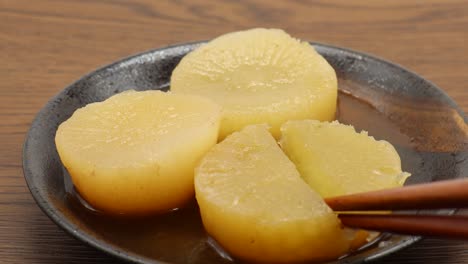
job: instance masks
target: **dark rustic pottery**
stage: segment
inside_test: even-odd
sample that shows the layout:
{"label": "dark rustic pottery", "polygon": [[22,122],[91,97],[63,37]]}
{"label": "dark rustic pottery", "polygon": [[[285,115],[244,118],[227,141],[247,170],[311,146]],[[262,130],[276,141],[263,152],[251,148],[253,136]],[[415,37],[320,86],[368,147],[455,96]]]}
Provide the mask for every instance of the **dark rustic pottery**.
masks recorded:
{"label": "dark rustic pottery", "polygon": [[[56,224],[81,241],[117,257],[134,262],[155,263],[229,263],[229,258],[223,258],[213,250],[212,241],[204,233],[195,204],[165,216],[156,216],[150,219],[109,219],[85,208],[76,195],[57,154],[54,139],[57,126],[69,117],[78,108],[90,103],[104,100],[112,95],[128,89],[144,90],[153,89],[168,89],[171,72],[185,54],[201,44],[193,43],[174,46],[151,51],[127,58],[93,72],[69,86],[49,101],[34,119],[24,145],[23,160],[24,175],[30,190],[38,205]],[[412,173],[406,184],[458,178],[468,173],[468,147],[466,117],[451,99],[439,88],[415,74],[389,62],[361,53],[321,44],[314,44],[318,51],[327,59],[337,72],[340,90],[338,119],[342,122],[352,124],[359,130],[364,129],[378,139],[385,139],[393,143],[401,157],[403,169]],[[366,263],[408,246],[419,240],[419,237],[383,234],[375,243],[332,263]],[[437,211],[442,214],[453,214],[453,210]]]}

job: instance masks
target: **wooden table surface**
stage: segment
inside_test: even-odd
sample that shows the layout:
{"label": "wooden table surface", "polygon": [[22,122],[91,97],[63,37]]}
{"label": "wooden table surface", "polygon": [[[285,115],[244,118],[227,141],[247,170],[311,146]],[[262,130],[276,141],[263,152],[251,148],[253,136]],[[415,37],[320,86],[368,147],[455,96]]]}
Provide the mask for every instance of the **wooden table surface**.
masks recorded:
{"label": "wooden table surface", "polygon": [[[212,38],[226,32],[260,26],[282,28],[298,38],[337,45],[374,54],[405,66],[432,81],[454,98],[466,113],[468,109],[468,0],[428,1],[337,1],[297,1],[244,0],[240,1],[182,0],[175,1],[127,0],[70,0],[64,1],[42,0],[0,0],[0,263],[114,263],[118,261],[70,237],[48,219],[35,204],[24,181],[21,166],[22,144],[27,130],[34,116],[47,101],[67,85],[91,70],[131,54],[175,43]],[[381,263],[468,263],[468,242],[427,239],[417,245],[384,259]]]}

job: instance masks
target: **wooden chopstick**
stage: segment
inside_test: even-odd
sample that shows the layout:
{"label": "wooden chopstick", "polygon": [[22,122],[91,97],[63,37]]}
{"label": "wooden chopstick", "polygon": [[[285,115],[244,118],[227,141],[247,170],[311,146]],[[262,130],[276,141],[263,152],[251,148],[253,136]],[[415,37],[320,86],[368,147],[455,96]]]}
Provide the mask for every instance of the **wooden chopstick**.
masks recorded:
{"label": "wooden chopstick", "polygon": [[328,198],[324,200],[334,211],[354,211],[377,210],[401,210],[424,209],[451,208],[464,208],[468,207],[468,179],[459,179],[455,180],[450,180],[421,184],[413,185],[397,188],[348,195]]}
{"label": "wooden chopstick", "polygon": [[468,216],[452,216],[432,215],[410,214],[384,214],[352,213],[352,211],[369,211],[408,210],[454,208],[461,208],[468,207],[468,179],[457,179],[409,186],[398,188],[334,197],[325,199],[325,201],[334,211],[342,212],[337,215],[345,226],[365,229],[377,231],[383,231],[411,235],[434,236],[448,238],[468,239]]}
{"label": "wooden chopstick", "polygon": [[374,214],[339,214],[338,216],[345,226],[377,231],[382,231],[408,235],[429,236],[462,239],[468,239],[468,216],[450,216],[428,215],[422,215]]}

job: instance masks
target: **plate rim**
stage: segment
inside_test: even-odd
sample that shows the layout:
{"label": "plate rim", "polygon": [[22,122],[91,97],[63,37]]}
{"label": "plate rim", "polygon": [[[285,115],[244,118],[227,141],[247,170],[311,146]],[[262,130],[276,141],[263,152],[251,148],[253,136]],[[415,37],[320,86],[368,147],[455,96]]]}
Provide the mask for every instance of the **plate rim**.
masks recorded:
{"label": "plate rim", "polygon": [[[63,215],[58,214],[58,209],[50,205],[42,195],[33,182],[34,173],[28,167],[28,158],[29,142],[41,115],[44,115],[57,99],[64,93],[72,89],[74,85],[85,79],[114,68],[118,68],[123,63],[130,63],[138,58],[158,53],[167,50],[185,47],[191,50],[207,42],[206,40],[198,41],[178,43],[148,50],[124,57],[105,65],[99,67],[82,76],[71,83],[48,100],[35,115],[25,136],[22,151],[22,167],[23,173],[27,186],[37,205],[49,219],[68,234],[83,243],[109,255],[116,257],[120,259],[136,263],[146,263],[169,264],[171,263],[152,259],[140,255],[128,253],[117,248],[108,243],[82,231],[78,228]],[[319,50],[328,50],[336,52],[342,52],[353,57],[361,57],[407,73],[425,82],[431,89],[435,89],[444,97],[443,99],[453,107],[463,119],[467,123],[467,117],[463,111],[451,97],[442,89],[422,76],[398,64],[369,53],[318,42],[308,42]],[[376,260],[394,253],[415,243],[423,238],[419,236],[406,236],[402,242],[387,250],[355,261],[345,263],[364,263]],[[454,210],[448,213],[454,213]]]}

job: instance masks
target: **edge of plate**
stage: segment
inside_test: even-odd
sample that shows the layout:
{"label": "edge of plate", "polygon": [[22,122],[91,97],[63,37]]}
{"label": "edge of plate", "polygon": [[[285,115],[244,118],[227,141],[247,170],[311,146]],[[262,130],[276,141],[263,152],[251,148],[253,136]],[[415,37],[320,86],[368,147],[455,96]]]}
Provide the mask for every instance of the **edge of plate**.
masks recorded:
{"label": "edge of plate", "polygon": [[[26,134],[22,154],[22,166],[24,177],[31,194],[39,207],[53,222],[73,237],[86,244],[118,258],[136,263],[146,263],[169,264],[168,262],[156,261],[145,257],[128,254],[110,245],[105,246],[101,240],[98,240],[84,232],[81,232],[73,223],[63,220],[65,216],[57,214],[57,209],[49,206],[45,199],[40,193],[37,187],[33,185],[32,180],[33,174],[28,168],[27,156],[31,134],[40,116],[44,114],[49,107],[59,98],[61,94],[71,89],[72,86],[83,79],[89,78],[97,73],[103,72],[119,66],[123,63],[128,63],[141,57],[141,56],[153,54],[161,51],[185,47],[191,49],[204,43],[207,41],[193,41],[195,42],[179,43],[159,48],[145,51],[125,57],[114,62],[97,68],[68,85],[62,90],[55,95],[44,105],[31,122],[31,126]],[[354,57],[364,57],[376,62],[381,63],[393,68],[405,71],[409,74],[417,77],[442,94],[445,100],[451,104],[463,118],[467,123],[467,117],[453,99],[443,90],[433,83],[424,78],[420,75],[398,64],[386,60],[374,55],[328,44],[324,44],[316,42],[308,42],[320,49],[340,51]],[[418,236],[409,236],[404,241],[384,251],[372,256],[365,257],[361,260],[346,262],[355,264],[371,262],[396,252],[413,244],[423,238]],[[453,214],[456,210],[449,212]]]}

